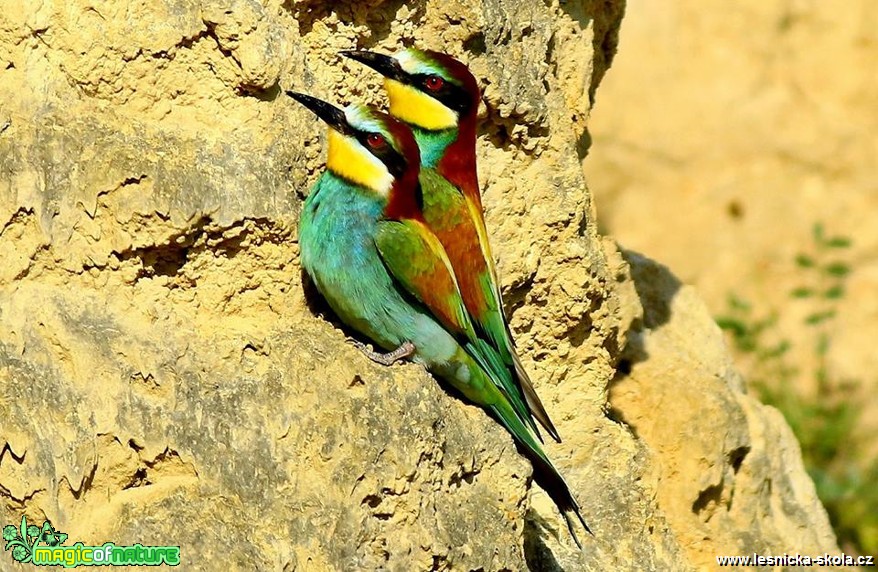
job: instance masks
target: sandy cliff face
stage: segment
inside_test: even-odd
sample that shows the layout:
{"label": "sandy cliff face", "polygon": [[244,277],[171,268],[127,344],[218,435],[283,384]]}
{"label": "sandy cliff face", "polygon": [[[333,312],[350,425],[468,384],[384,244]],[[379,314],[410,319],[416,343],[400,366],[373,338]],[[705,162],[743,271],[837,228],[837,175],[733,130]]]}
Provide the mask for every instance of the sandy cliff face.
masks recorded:
{"label": "sandy cliff face", "polygon": [[[712,565],[715,554],[833,551],[834,539],[799,460],[797,447],[780,417],[743,393],[718,332],[693,292],[656,264],[600,238],[580,166],[591,97],[612,56],[623,2],[374,2],[368,3],[171,1],[155,3],[4,2],[0,4],[0,493],[2,523],[48,518],[75,541],[180,545],[186,570],[522,570],[683,570]],[[577,552],[551,502],[530,480],[530,470],[505,432],[479,411],[446,394],[430,376],[413,364],[381,368],[345,342],[344,333],[307,303],[297,262],[296,227],[299,205],[322,167],[323,127],[281,93],[289,87],[334,101],[381,100],[378,77],[335,53],[353,46],[388,51],[414,43],[460,55],[483,81],[485,108],[479,155],[486,214],[519,349],[565,441],[547,448],[579,498],[596,535]],[[607,387],[620,396],[608,415]]]}

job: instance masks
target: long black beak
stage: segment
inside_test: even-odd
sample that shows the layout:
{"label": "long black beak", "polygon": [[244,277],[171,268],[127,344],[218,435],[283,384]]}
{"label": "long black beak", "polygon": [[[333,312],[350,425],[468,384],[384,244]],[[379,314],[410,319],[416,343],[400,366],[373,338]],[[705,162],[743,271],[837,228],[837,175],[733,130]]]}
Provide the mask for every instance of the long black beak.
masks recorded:
{"label": "long black beak", "polygon": [[324,101],[305,94],[288,90],[285,94],[298,101],[314,113],[331,127],[343,134],[351,132],[351,128],[345,116],[344,111],[337,107]]}
{"label": "long black beak", "polygon": [[383,54],[367,51],[341,51],[340,54],[344,56],[358,61],[372,68],[388,78],[404,82],[407,76],[395,58]]}

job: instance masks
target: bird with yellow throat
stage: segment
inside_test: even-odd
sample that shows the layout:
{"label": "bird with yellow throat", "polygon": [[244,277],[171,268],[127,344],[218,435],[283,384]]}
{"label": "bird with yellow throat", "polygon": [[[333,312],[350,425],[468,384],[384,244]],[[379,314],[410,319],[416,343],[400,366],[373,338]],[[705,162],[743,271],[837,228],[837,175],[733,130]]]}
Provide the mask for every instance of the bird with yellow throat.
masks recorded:
{"label": "bird with yellow throat", "polygon": [[410,126],[420,149],[424,195],[424,218],[445,248],[456,274],[466,307],[475,324],[501,356],[514,381],[506,389],[528,417],[534,416],[554,439],[561,440],[517,354],[502,303],[497,274],[485,226],[476,166],[476,150],[477,116],[481,95],[476,79],[464,64],[446,54],[409,48],[392,56],[366,51],[348,51],[341,54],[365,64],[384,75],[390,114]]}

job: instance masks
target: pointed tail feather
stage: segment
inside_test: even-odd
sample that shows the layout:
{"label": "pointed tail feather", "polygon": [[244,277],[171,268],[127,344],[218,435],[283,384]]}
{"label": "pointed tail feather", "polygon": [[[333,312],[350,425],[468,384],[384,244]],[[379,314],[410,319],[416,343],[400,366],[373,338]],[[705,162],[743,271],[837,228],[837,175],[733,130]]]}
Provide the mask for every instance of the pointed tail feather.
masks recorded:
{"label": "pointed tail feather", "polygon": [[594,537],[593,533],[582,516],[580,507],[573,497],[568,485],[557,470],[548,459],[535,456],[531,458],[534,468],[534,479],[547,493],[556,505],[564,518],[571,536],[578,547],[582,549],[581,543],[575,531],[574,522],[569,513],[573,512],[586,532]]}
{"label": "pointed tail feather", "polygon": [[[511,386],[510,391],[515,393],[520,402],[523,399],[524,414],[535,428],[534,418],[539,422],[556,442],[561,442],[560,435],[553,424],[517,354],[513,338],[507,322],[500,311],[503,307],[498,297],[497,306],[498,311],[485,317],[479,324],[488,338],[498,350],[502,358],[504,365],[514,379],[510,380]],[[542,441],[539,431],[535,431]]]}
{"label": "pointed tail feather", "polygon": [[559,443],[562,441],[560,436],[543,405],[532,384],[528,375],[524,369],[516,352],[512,349],[510,353],[513,357],[515,373],[517,377],[529,409],[532,414],[554,440]]}
{"label": "pointed tail feather", "polygon": [[512,374],[506,366],[498,353],[489,343],[482,339],[478,339],[467,345],[467,349],[492,380],[496,380],[494,384],[506,398],[520,420],[533,430],[540,442],[544,442],[528,405],[526,394],[524,398],[516,391],[515,384]]}
{"label": "pointed tail feather", "polygon": [[491,412],[512,435],[534,467],[534,477],[536,481],[549,495],[564,517],[574,541],[581,549],[581,544],[574,530],[573,521],[568,513],[573,512],[588,533],[593,534],[583,518],[579,505],[573,497],[568,485],[549,459],[539,444],[527,430],[518,417],[508,402],[500,401],[490,407]]}

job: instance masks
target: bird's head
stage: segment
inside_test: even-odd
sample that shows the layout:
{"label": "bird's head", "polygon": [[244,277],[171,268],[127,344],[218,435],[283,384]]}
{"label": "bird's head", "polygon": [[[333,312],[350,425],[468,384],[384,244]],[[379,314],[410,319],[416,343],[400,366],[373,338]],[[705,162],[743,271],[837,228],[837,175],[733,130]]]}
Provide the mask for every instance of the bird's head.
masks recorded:
{"label": "bird's head", "polygon": [[417,144],[409,127],[386,114],[364,105],[352,104],[343,110],[322,100],[297,92],[287,91],[288,95],[312,111],[330,127],[326,168],[341,178],[368,189],[387,199],[394,190],[402,191],[409,187],[416,188],[419,172],[420,157]]}
{"label": "bird's head", "polygon": [[345,51],[340,54],[361,62],[385,76],[385,86],[390,102],[390,113],[408,124],[429,131],[436,131],[457,127],[465,119],[475,121],[481,96],[476,79],[463,63],[445,54],[433,51],[407,48],[392,56],[366,51]]}

